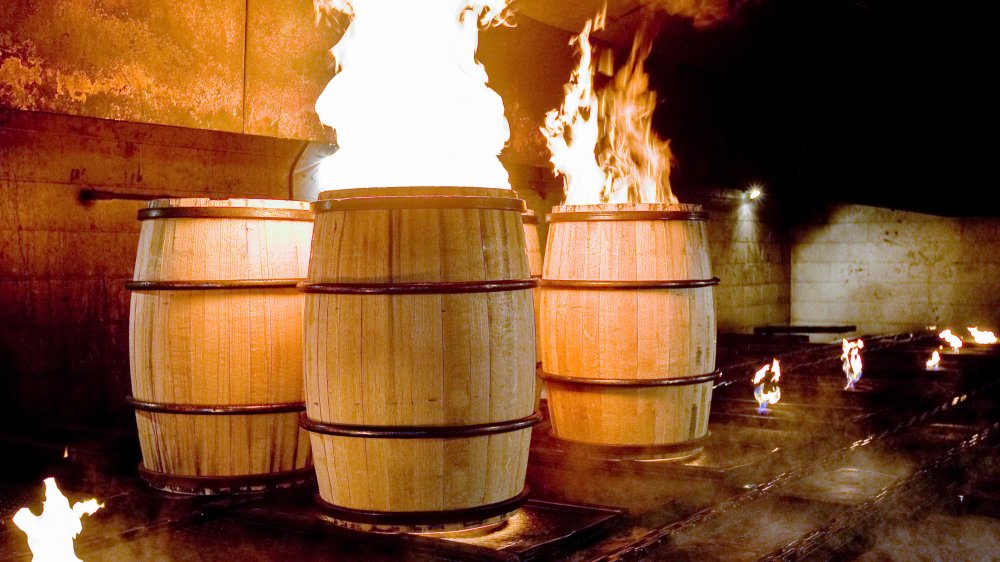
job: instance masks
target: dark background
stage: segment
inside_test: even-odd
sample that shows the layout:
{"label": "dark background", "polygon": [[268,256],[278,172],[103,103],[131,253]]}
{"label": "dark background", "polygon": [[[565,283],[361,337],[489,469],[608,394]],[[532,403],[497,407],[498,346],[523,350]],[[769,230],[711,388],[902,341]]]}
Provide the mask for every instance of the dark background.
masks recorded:
{"label": "dark background", "polygon": [[802,206],[821,201],[860,203],[946,215],[1000,216],[1000,200],[993,175],[997,142],[997,34],[994,30],[1000,10],[996,3],[967,1],[934,3],[881,0],[763,0],[739,4],[727,20],[699,30],[687,18],[663,16],[647,68],[660,99],[654,121],[659,133],[671,139],[677,162],[672,181],[679,189],[706,184],[741,185],[757,180],[788,204]]}

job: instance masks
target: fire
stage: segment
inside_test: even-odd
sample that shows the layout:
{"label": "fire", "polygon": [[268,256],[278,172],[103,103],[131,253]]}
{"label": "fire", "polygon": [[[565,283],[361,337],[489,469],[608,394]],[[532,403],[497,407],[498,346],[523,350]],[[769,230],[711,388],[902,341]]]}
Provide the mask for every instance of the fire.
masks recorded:
{"label": "fire", "polygon": [[610,203],[678,203],[670,188],[669,177],[672,154],[667,140],[660,139],[652,129],[652,118],[656,103],[656,93],[649,90],[649,79],[643,68],[653,41],[643,28],[636,36],[627,63],[617,71],[613,83],[596,95],[593,88],[595,66],[589,34],[603,26],[604,14],[602,10],[571,43],[577,44],[581,59],[565,88],[566,94],[561,108],[548,112],[542,131],[546,138],[555,173],[563,176],[567,205]]}
{"label": "fire", "polygon": [[318,14],[351,18],[342,38],[332,49],[338,71],[318,99],[315,107],[321,121],[336,130],[339,150],[321,162],[319,172],[323,189],[408,186],[450,186],[510,188],[508,174],[497,158],[510,136],[501,97],[488,87],[486,70],[476,59],[479,29],[508,23],[507,0],[436,0],[432,2],[393,0],[374,2],[351,0],[313,0]]}
{"label": "fire", "polygon": [[95,499],[75,503],[71,508],[68,499],[59,491],[54,478],[44,479],[45,495],[42,514],[35,516],[27,506],[19,510],[12,519],[15,525],[27,535],[34,562],[80,562],[73,549],[73,540],[82,530],[81,518],[84,514],[91,515],[104,506]]}
{"label": "fire", "polygon": [[[763,366],[753,375],[752,384],[755,385],[754,392],[754,396],[759,406],[757,411],[762,414],[768,411],[768,406],[780,402],[781,394],[778,384],[781,375],[779,359],[773,359],[772,364]],[[770,371],[770,377],[767,376]]]}
{"label": "fire", "polygon": [[939,338],[944,340],[948,343],[952,350],[957,352],[964,345],[961,339],[956,335],[952,333],[950,329],[946,329],[939,333]]}
{"label": "fire", "polygon": [[999,341],[992,331],[981,331],[976,328],[978,327],[967,327],[968,330],[974,339],[975,343],[987,345],[990,344],[995,344]]}
{"label": "fire", "polygon": [[864,341],[860,338],[852,342],[846,339],[842,339],[842,353],[841,358],[842,362],[842,369],[847,379],[847,385],[844,390],[853,390],[856,384],[860,379],[862,375],[863,364],[860,351],[864,346]]}
{"label": "fire", "polygon": [[936,350],[934,350],[930,359],[926,363],[926,367],[929,369],[935,369],[939,366],[941,359],[939,352]]}

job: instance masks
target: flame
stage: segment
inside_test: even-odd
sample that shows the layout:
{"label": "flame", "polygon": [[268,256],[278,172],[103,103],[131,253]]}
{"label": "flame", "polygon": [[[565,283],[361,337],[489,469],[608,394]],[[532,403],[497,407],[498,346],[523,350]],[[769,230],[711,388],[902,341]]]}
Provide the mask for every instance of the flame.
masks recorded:
{"label": "flame", "polygon": [[926,363],[926,367],[929,369],[936,369],[940,363],[941,359],[939,352],[936,350],[934,350],[930,359]]}
{"label": "flame", "polygon": [[497,158],[510,136],[501,97],[487,86],[487,71],[475,58],[480,28],[496,25],[509,25],[508,0],[439,0],[420,2],[401,0],[362,2],[355,0],[314,0],[318,17],[339,15],[350,20],[340,41],[332,49],[338,71],[318,99],[315,107],[321,121],[336,130],[339,151],[321,161],[318,174],[323,189],[407,186],[453,186],[510,188],[508,174]]}
{"label": "flame", "polygon": [[987,345],[990,344],[995,344],[999,341],[992,331],[981,331],[976,328],[978,327],[967,327],[968,330],[974,338],[975,343]]}
{"label": "flame", "polygon": [[45,495],[42,514],[35,516],[27,506],[19,510],[12,519],[15,525],[27,535],[34,562],[80,562],[73,549],[73,540],[82,530],[81,518],[84,514],[91,515],[104,506],[93,499],[75,503],[71,508],[68,499],[59,491],[54,478],[44,479]]}
{"label": "flame", "polygon": [[[770,365],[766,364],[759,369],[754,375],[752,379],[752,384],[756,386],[754,390],[754,396],[759,406],[757,412],[764,414],[768,409],[768,405],[780,402],[781,394],[778,384],[781,375],[779,359],[774,359]],[[767,377],[769,371],[771,376]]]}
{"label": "flame", "polygon": [[961,339],[956,335],[952,333],[950,329],[946,329],[939,333],[939,338],[944,340],[948,343],[952,350],[957,352],[964,345]]}
{"label": "flame", "polygon": [[864,346],[864,341],[860,338],[852,342],[846,339],[842,339],[842,353],[841,358],[842,362],[842,369],[848,381],[845,390],[852,390],[862,375],[863,365],[860,351]]}
{"label": "flame", "polygon": [[555,174],[563,176],[567,205],[610,203],[678,203],[670,188],[669,175],[672,158],[668,140],[661,140],[652,129],[652,119],[656,104],[656,93],[649,90],[649,79],[643,68],[651,50],[652,39],[644,26],[635,37],[629,59],[617,72],[612,83],[598,94],[594,94],[593,83],[595,67],[589,36],[591,31],[601,29],[605,16],[603,9],[592,21],[587,22],[581,34],[572,40],[578,46],[580,60],[565,88],[566,94],[561,108],[547,113],[542,131],[546,138]]}
{"label": "flame", "polygon": [[572,73],[569,82],[564,86],[565,96],[561,109],[549,111],[545,117],[545,124],[541,131],[545,135],[555,173],[563,175],[567,206],[600,202],[600,196],[605,180],[605,174],[597,162],[596,151],[599,134],[598,117],[598,100],[593,87],[595,68],[589,36],[591,31],[603,28],[605,13],[603,9],[592,21],[588,21],[579,35],[569,43],[577,45],[580,56],[579,63]]}

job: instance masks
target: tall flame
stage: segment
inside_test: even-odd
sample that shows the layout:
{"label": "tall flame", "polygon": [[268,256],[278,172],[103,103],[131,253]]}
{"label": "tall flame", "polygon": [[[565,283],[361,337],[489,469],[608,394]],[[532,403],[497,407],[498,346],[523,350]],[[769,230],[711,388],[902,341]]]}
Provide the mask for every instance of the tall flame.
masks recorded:
{"label": "tall flame", "polygon": [[844,390],[852,390],[855,386],[862,376],[863,365],[860,350],[864,348],[864,343],[862,339],[858,339],[852,342],[846,339],[842,339],[842,353],[841,357],[842,363],[842,369],[847,379],[847,385]]}
{"label": "tall flame", "polygon": [[386,0],[375,2],[352,0],[313,0],[319,16],[337,14],[351,19],[341,39],[332,49],[338,71],[318,99],[315,107],[321,121],[336,130],[339,150],[321,163],[319,173],[324,189],[407,186],[453,186],[510,188],[508,174],[497,158],[510,136],[501,97],[488,87],[486,70],[476,59],[479,28],[508,24],[507,0]]}
{"label": "tall flame", "polygon": [[81,518],[84,514],[91,515],[103,506],[94,499],[76,503],[71,508],[68,499],[59,491],[54,478],[44,479],[45,495],[42,514],[35,516],[27,506],[19,510],[12,519],[15,525],[27,535],[34,562],[81,562],[74,552],[73,540],[82,530]]}
{"label": "tall flame", "polygon": [[981,331],[976,328],[978,327],[967,327],[968,330],[974,339],[975,343],[984,345],[995,344],[999,341],[992,331]]}
{"label": "tall flame", "polygon": [[571,43],[577,44],[581,58],[565,88],[566,94],[561,108],[547,113],[542,131],[546,138],[555,173],[563,177],[567,205],[610,203],[678,203],[670,188],[669,175],[672,157],[668,141],[660,139],[652,129],[652,119],[656,104],[656,93],[649,90],[649,79],[643,68],[652,47],[652,38],[643,27],[635,37],[630,55],[625,65],[618,70],[612,83],[598,94],[594,92],[593,83],[595,67],[589,35],[602,28],[605,15],[603,9]]}
{"label": "tall flame", "polygon": [[597,163],[596,151],[599,134],[598,115],[598,101],[593,85],[595,66],[592,47],[589,38],[591,31],[603,28],[605,14],[603,9],[592,21],[588,21],[579,35],[570,42],[576,44],[580,55],[580,61],[572,73],[570,80],[565,86],[565,96],[561,109],[548,111],[545,118],[545,126],[541,129],[546,139],[555,173],[563,175],[567,206],[600,202],[601,194],[605,181],[605,173]]}
{"label": "tall flame", "polygon": [[756,385],[754,389],[754,396],[758,404],[757,412],[762,414],[767,412],[769,404],[774,404],[780,401],[781,395],[780,387],[778,385],[781,375],[779,359],[773,359],[771,364],[762,366],[754,375],[752,379],[752,384]]}
{"label": "tall flame", "polygon": [[939,352],[936,350],[934,350],[930,359],[926,363],[926,367],[929,369],[937,369],[940,363],[941,359]]}
{"label": "tall flame", "polygon": [[963,347],[963,342],[960,337],[952,333],[951,329],[946,329],[939,333],[939,338],[946,341],[953,351],[957,351]]}

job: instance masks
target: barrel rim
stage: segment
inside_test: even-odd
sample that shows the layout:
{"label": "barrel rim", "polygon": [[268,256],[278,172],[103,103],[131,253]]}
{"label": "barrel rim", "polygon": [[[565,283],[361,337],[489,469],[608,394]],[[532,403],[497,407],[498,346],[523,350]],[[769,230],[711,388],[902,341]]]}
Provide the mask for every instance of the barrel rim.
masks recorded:
{"label": "barrel rim", "polygon": [[556,211],[546,215],[547,223],[570,222],[599,221],[650,221],[654,220],[669,221],[707,221],[709,215],[703,211],[628,211],[624,210],[618,211],[609,210],[605,211]]}
{"label": "barrel rim", "polygon": [[708,373],[685,377],[675,377],[652,379],[606,379],[575,377],[571,377],[549,373],[543,370],[538,370],[538,376],[544,380],[574,386],[595,386],[625,388],[663,387],[668,386],[684,386],[711,382],[721,377],[722,373],[721,368]]}
{"label": "barrel rim", "polygon": [[530,290],[538,286],[540,280],[532,278],[527,279],[445,282],[383,283],[339,283],[317,282],[302,282],[297,285],[300,292],[322,294],[373,295],[434,294],[454,294],[504,292],[524,290]]}
{"label": "barrel rim", "polygon": [[388,526],[426,526],[468,523],[472,526],[493,518],[505,516],[519,509],[527,500],[530,490],[526,484],[520,493],[510,498],[498,502],[467,508],[431,511],[387,511],[365,510],[338,506],[316,495],[317,504],[333,518],[347,522]]}
{"label": "barrel rim", "polygon": [[178,475],[155,471],[140,463],[138,469],[140,477],[154,488],[171,492],[188,494],[253,493],[260,493],[271,489],[282,488],[309,483],[315,480],[315,469],[311,466],[284,471],[257,474],[224,476]]}
{"label": "barrel rim", "polygon": [[312,211],[304,209],[280,209],[256,207],[153,207],[140,209],[137,214],[137,220],[141,221],[159,219],[193,218],[198,219],[236,219],[269,220],[304,222],[314,222],[314,215]]}
{"label": "barrel rim", "polygon": [[525,224],[530,224],[535,225],[539,224],[539,217],[535,214],[533,210],[527,208],[522,214],[522,222]]}
{"label": "barrel rim", "polygon": [[286,278],[284,279],[250,279],[228,280],[183,280],[136,280],[124,282],[125,288],[131,291],[148,291],[152,290],[163,291],[204,290],[260,289],[275,288],[294,288],[305,279],[301,278]]}
{"label": "barrel rim", "polygon": [[523,212],[527,207],[522,199],[513,198],[467,195],[370,195],[365,196],[331,199],[325,199],[312,203],[312,211],[316,213],[339,211],[380,210],[475,209]]}
{"label": "barrel rim", "polygon": [[721,281],[717,276],[707,279],[663,280],[587,280],[553,279],[542,278],[539,285],[544,288],[583,289],[628,290],[661,289],[680,289],[709,287],[718,285]]}
{"label": "barrel rim", "polygon": [[126,402],[136,410],[157,413],[196,415],[250,415],[271,414],[295,412],[301,412],[305,410],[305,402],[294,402],[263,404],[237,405],[223,404],[208,405],[169,403],[162,403],[137,399],[129,394],[126,398]]}
{"label": "barrel rim", "polygon": [[470,195],[513,199],[518,197],[514,189],[506,188],[463,186],[448,186],[417,185],[413,186],[371,187],[326,190],[319,193],[317,201],[336,199],[367,197],[392,196],[470,196]]}
{"label": "barrel rim", "polygon": [[510,421],[463,425],[452,425],[396,426],[330,423],[311,419],[304,411],[300,416],[299,426],[309,432],[335,436],[380,439],[445,439],[474,437],[506,433],[529,428],[541,422],[542,417],[540,412],[536,411],[528,416]]}

